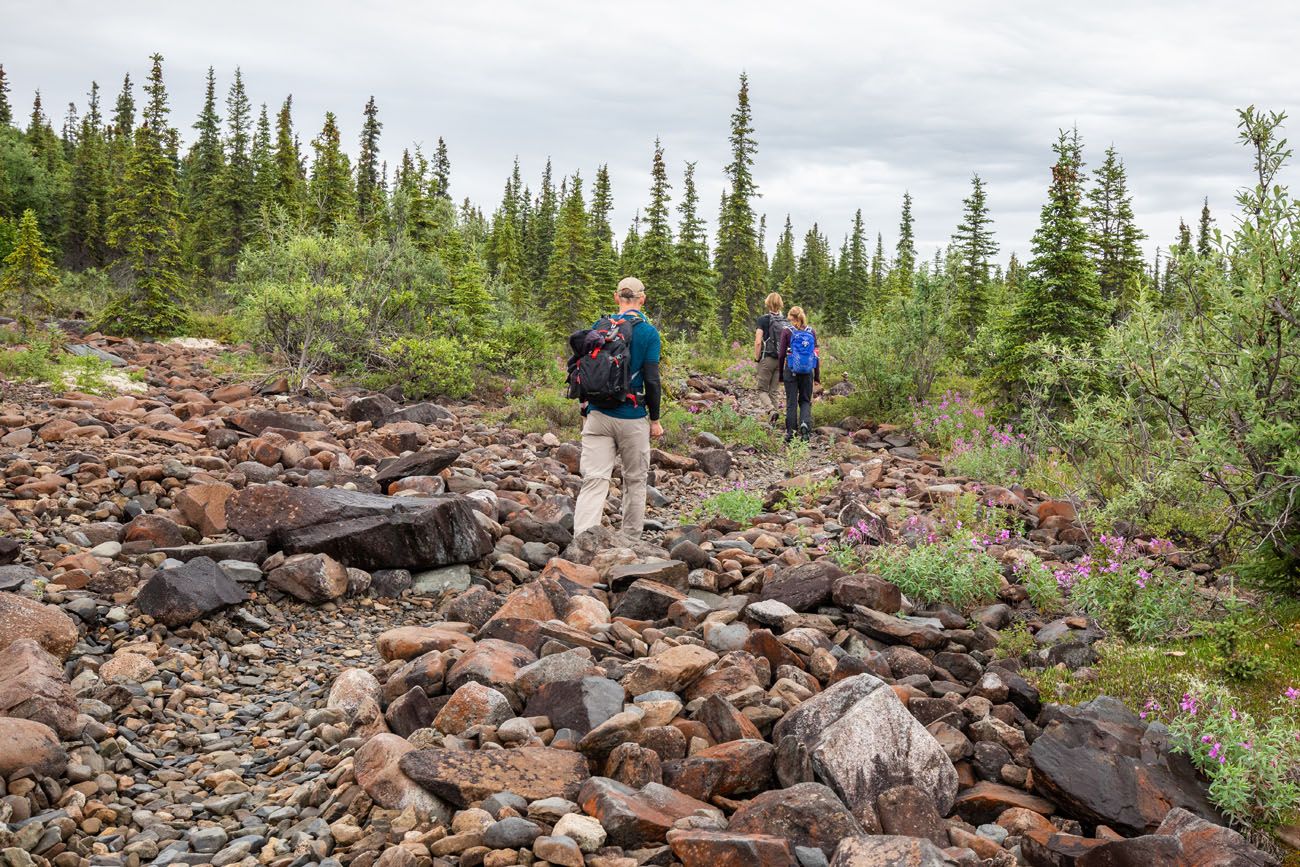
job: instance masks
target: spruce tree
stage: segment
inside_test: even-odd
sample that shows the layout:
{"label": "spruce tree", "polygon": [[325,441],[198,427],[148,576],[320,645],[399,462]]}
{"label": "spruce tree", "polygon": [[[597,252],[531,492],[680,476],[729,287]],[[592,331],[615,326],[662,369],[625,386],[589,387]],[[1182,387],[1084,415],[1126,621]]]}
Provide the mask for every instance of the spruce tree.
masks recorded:
{"label": "spruce tree", "polygon": [[1210,256],[1213,248],[1213,233],[1211,227],[1213,221],[1208,204],[1208,197],[1203,203],[1198,226],[1196,249],[1197,254],[1204,258]]}
{"label": "spruce tree", "polygon": [[1035,341],[1046,340],[1077,345],[1096,343],[1107,325],[1110,308],[1100,291],[1097,272],[1089,253],[1089,235],[1083,191],[1083,162],[1082,145],[1077,130],[1061,132],[1053,150],[1058,158],[1052,169],[1052,180],[1031,245],[1033,256],[1028,264],[1026,278],[1008,319],[1002,323],[1000,360],[991,373],[995,383],[1013,399],[1022,397],[1030,370],[1031,348]]}
{"label": "spruce tree", "polygon": [[639,227],[641,222],[640,212],[638,211],[630,224],[620,249],[619,270],[622,276],[629,276],[636,272],[639,259],[640,237]]}
{"label": "spruce tree", "polygon": [[450,172],[451,168],[447,149],[444,139],[439,136],[432,164],[432,178],[435,195],[450,201]]}
{"label": "spruce tree", "polygon": [[[124,77],[122,87],[115,101],[113,115],[107,130],[108,200],[103,220],[106,233],[109,222],[127,193],[124,187],[125,174],[134,140],[136,110],[132,83],[128,73]],[[121,249],[114,249],[111,253],[120,254]]]}
{"label": "spruce tree", "polygon": [[180,236],[181,216],[174,164],[169,149],[174,139],[166,125],[167,97],[162,74],[162,56],[155,53],[148,87],[149,97],[144,114],[145,122],[137,129],[123,181],[124,196],[110,219],[109,241],[124,250],[133,281],[129,292],[108,306],[98,327],[118,333],[158,336],[173,334],[183,329],[185,316],[181,304],[182,293]]}
{"label": "spruce tree", "polygon": [[225,168],[220,129],[221,119],[216,110],[215,70],[210,66],[207,72],[204,100],[199,117],[193,126],[196,138],[182,166],[182,198],[185,217],[184,249],[190,269],[205,278],[222,272],[221,253],[225,245],[224,233],[228,226],[219,209],[218,187]]}
{"label": "spruce tree", "polygon": [[612,291],[620,279],[618,258],[613,241],[613,232],[608,218],[613,208],[612,189],[607,165],[602,165],[597,171],[592,194],[591,220],[593,247],[593,257],[591,269],[593,291],[598,295]]}
{"label": "spruce tree", "polygon": [[1089,245],[1101,297],[1111,304],[1117,314],[1130,304],[1144,269],[1141,241],[1147,237],[1136,225],[1131,196],[1128,191],[1125,166],[1112,145],[1107,148],[1103,161],[1094,172],[1094,183],[1088,194]]}
{"label": "spruce tree", "polygon": [[779,292],[781,286],[787,278],[792,278],[796,268],[793,231],[790,215],[787,214],[782,232],[778,240],[771,262],[768,275],[769,290]]}
{"label": "spruce tree", "polygon": [[273,153],[273,182],[271,186],[271,197],[268,206],[279,210],[284,218],[294,223],[302,218],[306,204],[307,193],[302,163],[292,121],[292,95],[285,99],[277,115]]}
{"label": "spruce tree", "polygon": [[837,333],[845,331],[854,317],[853,292],[850,282],[850,244],[849,235],[844,235],[838,256],[831,265],[823,304],[817,312],[822,324],[827,331]]}
{"label": "spruce tree", "polygon": [[104,264],[106,252],[106,221],[109,205],[110,189],[108,154],[103,132],[103,122],[99,105],[99,91],[97,83],[92,82],[87,112],[81,120],[81,127],[73,160],[69,224],[64,246],[70,264],[75,267],[86,267]]}
{"label": "spruce tree", "polygon": [[705,223],[698,213],[699,198],[695,181],[695,162],[687,162],[683,182],[683,195],[678,207],[680,215],[675,253],[676,285],[685,305],[685,320],[706,342],[716,346],[721,337],[717,313],[716,276],[710,264]]}
{"label": "spruce tree", "polygon": [[896,246],[894,265],[892,273],[894,294],[910,294],[914,281],[917,254],[915,247],[914,224],[912,212],[912,198],[909,191],[905,191],[900,218],[899,236]]}
{"label": "spruce tree", "polygon": [[[877,243],[871,261],[870,285],[871,295],[877,305],[883,305],[885,294],[885,273],[887,266],[884,255],[882,233],[877,233]],[[868,315],[875,315],[877,311],[867,311]]]}
{"label": "spruce tree", "polygon": [[715,266],[719,279],[719,298],[728,335],[742,343],[752,335],[752,316],[756,313],[764,292],[763,275],[763,255],[758,245],[753,199],[759,194],[751,172],[757,145],[754,139],[747,75],[741,74],[736,111],[731,116],[731,160],[725,169],[727,182],[719,217],[715,255]]}
{"label": "spruce tree", "polygon": [[971,193],[963,202],[963,217],[952,239],[952,250],[958,258],[953,307],[953,325],[957,334],[969,341],[974,339],[977,331],[986,320],[990,305],[989,288],[989,261],[998,251],[998,244],[993,240],[992,221],[989,215],[983,181],[978,174],[973,174],[971,184]]}
{"label": "spruce tree", "polygon": [[7,127],[12,124],[13,118],[11,104],[9,98],[9,86],[3,64],[0,64],[0,128]]}
{"label": "spruce tree", "polygon": [[795,298],[786,303],[802,305],[808,312],[824,310],[827,293],[833,290],[831,279],[831,265],[828,240],[821,234],[818,224],[814,223],[812,227],[806,232],[794,279]]}
{"label": "spruce tree", "polygon": [[840,264],[840,270],[844,272],[841,279],[843,287],[845,311],[844,316],[846,325],[850,325],[862,319],[864,315],[875,308],[879,299],[873,293],[871,281],[870,261],[866,245],[865,228],[861,208],[855,214],[846,252]]}
{"label": "spruce tree", "polygon": [[333,234],[352,218],[356,211],[356,193],[352,183],[348,158],[341,149],[339,132],[334,114],[327,111],[321,133],[311,142],[315,153],[309,186],[310,218],[313,226],[327,234]]}
{"label": "spruce tree", "polygon": [[528,221],[525,248],[530,275],[535,287],[540,290],[548,273],[552,250],[554,244],[556,229],[557,200],[552,178],[552,165],[549,157],[544,170],[541,189]]}
{"label": "spruce tree", "polygon": [[528,277],[524,257],[519,196],[514,187],[518,173],[518,162],[516,158],[515,172],[507,179],[501,203],[494,215],[488,246],[488,263],[494,276],[505,285],[511,306],[517,315],[524,313],[533,295],[531,282]]}
{"label": "spruce tree", "polygon": [[573,331],[590,323],[595,317],[600,301],[598,291],[607,291],[610,287],[592,287],[590,270],[592,238],[584,201],[580,176],[575,174],[569,186],[556,225],[551,256],[542,290],[543,318],[550,333],[557,338],[565,338]]}
{"label": "spruce tree", "polygon": [[379,157],[379,139],[383,124],[378,120],[376,103],[372,94],[364,109],[364,120],[360,137],[360,149],[356,172],[357,219],[362,228],[373,235],[379,228],[378,220],[383,211],[383,198],[380,186]]}
{"label": "spruce tree", "polygon": [[[225,164],[217,186],[217,208],[221,222],[216,277],[228,277],[241,250],[256,230],[256,217],[259,202],[256,181],[259,157],[264,158],[266,153],[258,155],[256,141],[250,142],[251,122],[251,106],[244,87],[241,70],[236,68],[233,81],[227,96]],[[266,122],[264,105],[260,124]]]}
{"label": "spruce tree", "polygon": [[262,102],[253,135],[250,154],[254,177],[252,202],[250,208],[255,227],[249,231],[253,237],[261,232],[264,215],[275,202],[276,180],[275,153],[273,149],[270,123],[266,104]]}
{"label": "spruce tree", "polygon": [[656,139],[652,163],[650,199],[645,218],[645,230],[640,242],[636,276],[647,286],[651,314],[666,330],[682,329],[686,322],[685,300],[678,291],[675,281],[676,269],[669,211],[669,185],[661,143]]}
{"label": "spruce tree", "polygon": [[42,240],[35,211],[26,208],[18,223],[15,248],[4,258],[0,272],[0,298],[24,325],[31,325],[33,314],[43,315],[49,313],[50,303],[48,293],[59,281],[50,259],[50,254]]}

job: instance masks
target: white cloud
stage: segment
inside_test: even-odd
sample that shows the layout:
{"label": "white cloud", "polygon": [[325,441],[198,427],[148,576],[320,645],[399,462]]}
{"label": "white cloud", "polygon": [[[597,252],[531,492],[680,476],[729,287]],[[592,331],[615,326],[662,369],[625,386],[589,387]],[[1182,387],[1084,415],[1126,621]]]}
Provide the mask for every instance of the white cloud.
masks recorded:
{"label": "white cloud", "polygon": [[1235,108],[1251,103],[1285,110],[1300,67],[1294,55],[1300,24],[1287,2],[1100,2],[1074,7],[1017,0],[891,4],[720,2],[621,4],[578,2],[385,3],[232,1],[219,6],[122,0],[108,5],[80,0],[43,5],[0,0],[0,51],[21,117],[36,86],[55,118],[97,78],[111,100],[125,70],[141,82],[151,51],[165,54],[175,122],[186,132],[197,111],[205,68],[214,65],[223,88],[238,64],[254,99],[274,107],[292,91],[301,139],[310,142],[326,109],[339,114],[345,140],[355,144],[363,104],[374,93],[384,125],[382,156],[394,163],[407,144],[447,139],[453,163],[453,192],[493,208],[516,153],[534,190],[548,154],[558,174],[610,164],[618,223],[624,227],[646,198],[652,142],[661,136],[678,191],[682,161],[696,159],[705,213],[712,216],[720,191],[738,71],[749,71],[759,149],[756,171],[771,241],[789,211],[800,236],[815,219],[837,244],[857,207],[892,248],[903,190],[912,191],[922,256],[949,237],[974,170],[984,175],[1003,253],[1025,252],[1038,215],[1057,127],[1079,124],[1093,166],[1112,141],[1126,161],[1139,219],[1155,244],[1168,245],[1180,215],[1194,221],[1204,196],[1226,226],[1234,189],[1249,178],[1249,155],[1235,143]]}

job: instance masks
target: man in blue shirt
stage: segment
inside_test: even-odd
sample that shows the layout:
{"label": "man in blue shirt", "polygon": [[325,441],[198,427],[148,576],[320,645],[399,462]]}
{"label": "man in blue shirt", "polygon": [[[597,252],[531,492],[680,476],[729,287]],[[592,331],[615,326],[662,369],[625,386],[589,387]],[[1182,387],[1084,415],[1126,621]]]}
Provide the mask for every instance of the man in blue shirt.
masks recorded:
{"label": "man in blue shirt", "polygon": [[621,461],[623,482],[621,532],[635,540],[643,530],[650,459],[650,438],[663,436],[660,418],[661,385],[659,371],[661,340],[659,333],[641,313],[647,295],[643,283],[635,277],[628,277],[619,282],[615,296],[619,311],[613,318],[634,321],[630,351],[630,389],[634,397],[611,409],[584,407],[586,417],[582,432],[582,450],[580,466],[583,481],[575,509],[574,536],[601,523],[616,458]]}

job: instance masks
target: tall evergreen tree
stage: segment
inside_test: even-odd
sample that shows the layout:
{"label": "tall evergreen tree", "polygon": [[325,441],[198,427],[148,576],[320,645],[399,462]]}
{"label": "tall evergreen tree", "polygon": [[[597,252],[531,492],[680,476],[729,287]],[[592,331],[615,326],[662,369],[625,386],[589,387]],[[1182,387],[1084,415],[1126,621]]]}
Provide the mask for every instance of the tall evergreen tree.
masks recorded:
{"label": "tall evergreen tree", "polygon": [[952,249],[958,258],[953,309],[953,324],[958,334],[970,341],[987,318],[990,305],[989,288],[989,261],[998,251],[998,245],[993,239],[992,220],[989,215],[983,181],[978,174],[973,174],[971,184],[971,193],[963,202],[963,217],[952,239]]}
{"label": "tall evergreen tree", "polygon": [[1208,204],[1208,197],[1203,203],[1198,226],[1196,249],[1198,255],[1202,257],[1208,257],[1212,251],[1213,235],[1211,227],[1213,220]]}
{"label": "tall evergreen tree", "polygon": [[608,219],[613,207],[612,189],[607,165],[602,165],[597,171],[593,186],[591,216],[593,255],[591,270],[593,288],[598,297],[616,286],[620,278],[618,257],[614,245],[612,227]]}
{"label": "tall evergreen tree", "polygon": [[814,223],[806,233],[794,278],[795,299],[787,303],[797,303],[809,311],[820,311],[824,309],[827,293],[832,290],[831,275],[832,264],[829,252],[829,241],[821,234],[818,224]]}
{"label": "tall evergreen tree", "polygon": [[450,201],[450,174],[451,168],[447,149],[444,139],[440,136],[438,140],[432,164],[433,182],[435,194],[444,199]]}
{"label": "tall evergreen tree", "polygon": [[106,251],[106,222],[109,199],[109,169],[97,83],[92,82],[86,116],[82,118],[77,147],[73,159],[69,224],[64,246],[70,264],[76,268],[104,264]]}
{"label": "tall evergreen tree", "polygon": [[1044,339],[1075,344],[1094,344],[1106,327],[1110,307],[1100,293],[1097,271],[1089,254],[1089,235],[1083,191],[1083,147],[1077,130],[1061,132],[1053,150],[1058,158],[1052,169],[1052,180],[1031,245],[1033,257],[1029,262],[1024,286],[1014,301],[1014,309],[1002,325],[1001,359],[992,372],[996,383],[1014,398],[1023,395],[1033,342]]}
{"label": "tall evergreen tree", "polygon": [[1143,256],[1140,244],[1147,237],[1137,226],[1128,189],[1125,166],[1112,145],[1105,152],[1103,161],[1094,172],[1095,181],[1088,193],[1089,246],[1101,295],[1118,313],[1132,301],[1132,295],[1141,279],[1144,268]]}
{"label": "tall evergreen tree", "polygon": [[641,238],[639,228],[641,221],[640,213],[638,210],[630,224],[620,249],[619,268],[622,275],[626,276],[634,274],[638,267],[640,242]]}
{"label": "tall evergreen tree", "polygon": [[676,284],[684,302],[685,320],[702,335],[706,335],[715,343],[720,336],[715,290],[716,276],[710,264],[705,223],[698,213],[699,198],[695,182],[695,162],[687,162],[683,182],[683,195],[678,207],[680,216],[674,260],[677,271]]}
{"label": "tall evergreen tree", "polygon": [[896,246],[894,266],[892,273],[894,291],[898,294],[909,294],[913,285],[916,267],[916,256],[912,199],[909,192],[905,191],[900,218],[899,236]]}
{"label": "tall evergreen tree", "polygon": [[864,314],[876,307],[878,299],[873,293],[871,284],[870,261],[866,245],[865,228],[861,208],[855,214],[845,256],[840,263],[842,274],[841,283],[843,287],[846,324],[860,321]]}
{"label": "tall evergreen tree", "polygon": [[780,291],[780,287],[787,278],[792,278],[796,268],[793,229],[790,215],[787,214],[782,232],[778,240],[770,265],[768,277],[770,291]]}
{"label": "tall evergreen tree", "polygon": [[528,231],[525,240],[525,249],[531,277],[536,288],[540,290],[547,274],[556,232],[557,198],[553,182],[551,159],[547,159],[543,175],[541,188],[531,212],[527,227]]}
{"label": "tall evergreen tree", "polygon": [[871,261],[871,272],[870,277],[871,297],[875,299],[877,304],[883,303],[884,296],[885,273],[887,266],[884,254],[882,233],[877,233],[877,243]]}
{"label": "tall evergreen tree", "polygon": [[169,149],[175,137],[169,134],[166,119],[169,111],[162,71],[162,56],[154,53],[147,91],[149,97],[144,114],[145,120],[137,130],[123,181],[124,196],[112,215],[109,228],[110,242],[124,249],[132,276],[131,292],[111,303],[102,315],[101,325],[118,333],[153,335],[175,334],[183,325],[180,236],[181,218],[174,165]]}
{"label": "tall evergreen tree", "polygon": [[302,218],[306,204],[307,191],[298,142],[293,130],[292,113],[292,95],[285,99],[277,115],[273,153],[273,182],[271,186],[271,197],[268,206],[280,209],[286,219],[296,221]]}
{"label": "tall evergreen tree", "polygon": [[311,144],[315,153],[309,187],[310,214],[313,226],[329,234],[333,234],[345,223],[351,220],[356,211],[356,192],[353,186],[348,158],[341,148],[339,131],[333,112],[327,112],[321,132]]}
{"label": "tall evergreen tree", "polygon": [[728,333],[732,338],[743,342],[752,334],[751,317],[755,314],[763,296],[763,255],[758,245],[753,199],[760,195],[751,172],[757,145],[754,138],[747,75],[741,74],[736,111],[731,116],[731,160],[725,169],[727,184],[719,217],[715,263],[719,278],[719,296]]}
{"label": "tall evergreen tree", "polygon": [[30,324],[33,314],[46,314],[50,306],[49,292],[59,281],[52,265],[49,252],[42,240],[35,211],[26,208],[18,223],[16,245],[0,265],[0,298],[17,316],[20,321]]}
{"label": "tall evergreen tree", "polygon": [[0,127],[6,127],[12,124],[13,118],[11,104],[9,98],[9,91],[10,89],[4,69],[3,64],[0,64]]}
{"label": "tall evergreen tree", "polygon": [[258,227],[251,232],[255,235],[261,230],[262,211],[271,207],[274,202],[276,187],[276,167],[270,123],[266,104],[262,102],[253,135],[250,154],[254,175],[253,195],[251,208],[253,220]]}
{"label": "tall evergreen tree", "polygon": [[[241,70],[237,67],[227,97],[225,155],[224,167],[217,186],[217,208],[221,221],[221,242],[217,256],[219,277],[229,276],[240,251],[255,231],[259,199],[256,187],[259,156],[256,141],[250,141],[251,123],[251,106],[244,87]],[[259,122],[266,123],[265,106]]]}
{"label": "tall evergreen tree", "polygon": [[184,249],[189,267],[203,277],[223,272],[221,253],[225,245],[224,231],[229,227],[218,206],[219,184],[225,168],[221,137],[221,119],[216,110],[216,88],[214,70],[210,65],[207,72],[204,100],[199,117],[193,126],[196,138],[182,166],[182,204],[185,216]]}
{"label": "tall evergreen tree", "polygon": [[[557,221],[551,256],[542,290],[545,324],[552,335],[560,339],[595,318],[599,298],[597,290],[592,287],[590,270],[592,238],[579,175],[574,174]],[[601,287],[600,292],[609,288]]]}
{"label": "tall evergreen tree", "polygon": [[647,287],[651,313],[665,329],[680,329],[686,322],[685,300],[677,290],[673,241],[670,223],[669,200],[669,184],[662,145],[656,140],[652,163],[650,199],[645,218],[645,230],[641,240],[636,274]]}
{"label": "tall evergreen tree", "polygon": [[380,182],[379,159],[379,139],[383,124],[378,119],[377,107],[372,94],[364,109],[364,119],[360,139],[360,149],[356,172],[357,219],[361,226],[373,234],[378,228],[378,218],[382,215],[384,204]]}
{"label": "tall evergreen tree", "polygon": [[[106,143],[109,193],[104,221],[106,231],[111,217],[127,194],[124,184],[126,170],[134,140],[136,111],[133,82],[127,73],[114,104],[113,115],[106,132]],[[113,249],[112,253],[121,254],[121,249]]]}

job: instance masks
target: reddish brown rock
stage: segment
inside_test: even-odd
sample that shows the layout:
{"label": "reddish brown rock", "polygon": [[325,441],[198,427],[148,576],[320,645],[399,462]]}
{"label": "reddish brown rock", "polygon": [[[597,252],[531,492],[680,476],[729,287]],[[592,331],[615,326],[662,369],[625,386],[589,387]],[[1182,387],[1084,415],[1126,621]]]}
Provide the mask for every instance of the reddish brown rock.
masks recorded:
{"label": "reddish brown rock", "polygon": [[65,660],[78,640],[79,633],[76,624],[61,609],[35,601],[11,592],[0,592],[0,651],[23,639],[30,639],[59,660]]}
{"label": "reddish brown rock", "polygon": [[674,830],[667,833],[667,840],[674,854],[685,867],[799,867],[788,842],[778,837],[765,835],[703,830]]}
{"label": "reddish brown rock", "polygon": [[433,626],[404,626],[388,630],[380,634],[376,640],[377,648],[382,658],[389,661],[397,659],[411,660],[432,650],[445,651],[453,649],[464,651],[471,649],[474,645],[474,640],[464,633],[456,630]]}
{"label": "reddish brown rock", "polygon": [[624,689],[630,698],[650,691],[663,690],[678,692],[700,676],[708,667],[719,659],[716,653],[698,645],[684,644],[666,650],[653,656],[638,659],[629,664],[623,683]]}
{"label": "reddish brown rock", "polygon": [[905,785],[893,788],[881,794],[876,800],[876,813],[884,834],[898,836],[925,838],[941,848],[949,845],[947,826],[935,807],[931,798],[915,786]]}
{"label": "reddish brown rock", "polygon": [[474,647],[461,656],[446,674],[447,689],[454,690],[468,682],[473,681],[499,689],[510,697],[516,695],[513,687],[519,668],[536,661],[537,657],[524,646],[503,640],[490,638],[477,641]]}
{"label": "reddish brown rock", "polygon": [[1015,808],[1029,810],[1043,816],[1051,816],[1056,806],[1050,801],[1019,789],[997,783],[985,781],[961,792],[955,802],[955,810],[963,818],[975,825],[996,822],[1004,811]]}
{"label": "reddish brown rock", "polygon": [[757,793],[773,785],[773,762],[776,747],[761,739],[735,740],[705,748],[681,760],[665,763],[664,778],[666,784],[699,800],[706,800],[718,795],[729,797]]}
{"label": "reddish brown rock", "polygon": [[723,828],[725,822],[720,811],[711,806],[665,786],[652,783],[637,790],[607,778],[595,777],[583,783],[577,799],[586,814],[596,817],[607,832],[609,844],[630,849],[663,842],[674,823],[689,816],[694,816]]}
{"label": "reddish brown rock", "polygon": [[144,514],[137,517],[128,523],[122,540],[124,544],[134,542],[147,542],[158,548],[179,547],[186,544],[186,539],[179,525],[164,516]]}
{"label": "reddish brown rock", "polygon": [[272,570],[267,576],[267,584],[305,602],[319,604],[337,599],[348,590],[347,568],[327,555],[319,554],[296,554],[286,559],[282,565]]}
{"label": "reddish brown rock", "polygon": [[850,610],[857,605],[887,614],[894,614],[901,610],[902,602],[901,590],[895,585],[876,576],[864,572],[844,577],[835,583],[832,593],[834,603],[842,608]]}
{"label": "reddish brown rock", "polygon": [[0,717],[0,778],[9,778],[17,771],[24,768],[32,768],[40,776],[59,777],[68,765],[68,756],[60,744],[57,734],[49,726],[34,720],[6,717]]}
{"label": "reddish brown rock", "polygon": [[941,849],[928,840],[901,836],[859,836],[843,839],[831,860],[830,867],[949,867],[954,863],[946,857]]}
{"label": "reddish brown rock", "polygon": [[354,761],[354,773],[361,788],[381,807],[394,810],[412,808],[438,822],[447,822],[450,818],[449,811],[444,804],[404,774],[400,768],[400,759],[415,748],[408,742],[395,734],[381,733],[369,739],[357,750]]}
{"label": "reddish brown rock", "polygon": [[400,768],[405,774],[434,795],[462,808],[496,793],[508,791],[530,800],[552,797],[576,798],[583,783],[589,776],[585,759],[579,753],[545,747],[523,747],[518,749],[463,752],[447,750],[416,750],[401,757]]}
{"label": "reddish brown rock", "polygon": [[471,680],[458,688],[438,713],[433,722],[433,727],[447,734],[458,734],[475,725],[486,725],[497,726],[514,715],[508,698],[499,691]]}
{"label": "reddish brown rock", "polygon": [[81,731],[76,721],[79,711],[76,697],[65,679],[60,663],[33,639],[18,639],[0,651],[0,716],[27,719],[42,723],[55,730],[63,739],[73,739]]}
{"label": "reddish brown rock", "polygon": [[204,536],[212,536],[225,532],[227,528],[225,506],[228,499],[234,492],[234,487],[223,482],[216,482],[202,485],[193,485],[182,490],[175,498],[176,505],[188,524],[196,529]]}
{"label": "reddish brown rock", "polygon": [[731,831],[754,834],[769,834],[789,840],[792,846],[818,848],[829,858],[843,838],[863,834],[864,830],[840,799],[831,789],[818,783],[801,783],[788,788],[765,791],[740,806],[733,815],[728,827]]}

